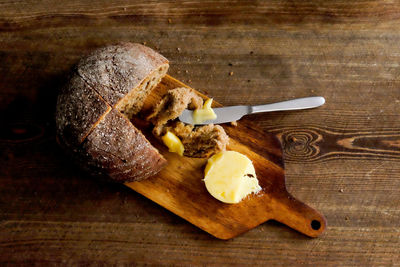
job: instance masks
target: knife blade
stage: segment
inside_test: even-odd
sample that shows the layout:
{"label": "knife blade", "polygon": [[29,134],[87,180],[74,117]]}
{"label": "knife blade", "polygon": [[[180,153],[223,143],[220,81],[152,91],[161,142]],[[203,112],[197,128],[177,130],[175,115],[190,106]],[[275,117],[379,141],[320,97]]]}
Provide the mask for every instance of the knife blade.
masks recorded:
{"label": "knife blade", "polygon": [[307,109],[314,108],[323,105],[325,102],[325,98],[320,96],[315,97],[309,97],[294,99],[286,101],[281,102],[262,105],[251,106],[247,106],[243,105],[226,107],[217,108],[213,108],[213,109],[217,116],[217,118],[213,120],[208,120],[201,123],[194,123],[193,118],[193,111],[191,110],[185,109],[181,115],[179,116],[179,120],[185,123],[195,125],[219,124],[236,121],[240,119],[245,115],[264,112]]}

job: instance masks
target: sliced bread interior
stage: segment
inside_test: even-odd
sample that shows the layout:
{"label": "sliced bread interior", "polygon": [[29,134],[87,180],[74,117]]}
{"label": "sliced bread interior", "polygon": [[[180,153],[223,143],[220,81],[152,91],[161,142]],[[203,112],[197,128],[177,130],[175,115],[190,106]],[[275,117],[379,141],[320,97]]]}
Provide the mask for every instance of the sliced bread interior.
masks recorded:
{"label": "sliced bread interior", "polygon": [[137,87],[132,90],[124,97],[117,103],[116,108],[122,113],[126,115],[128,119],[132,119],[132,116],[137,114],[141,109],[146,98],[151,92],[160,82],[167,72],[168,68],[168,64],[164,64],[149,74]]}

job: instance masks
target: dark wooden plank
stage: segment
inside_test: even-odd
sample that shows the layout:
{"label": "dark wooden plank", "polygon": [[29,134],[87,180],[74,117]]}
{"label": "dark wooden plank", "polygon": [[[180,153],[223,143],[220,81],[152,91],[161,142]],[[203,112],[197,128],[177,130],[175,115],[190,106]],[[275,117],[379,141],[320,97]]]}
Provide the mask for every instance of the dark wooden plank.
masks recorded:
{"label": "dark wooden plank", "polygon": [[[399,4],[395,1],[325,1],[217,2],[185,2],[85,1],[77,0],[60,4],[50,1],[0,1],[0,119],[1,123],[0,140],[0,259],[2,263],[49,263],[71,265],[97,263],[206,264],[322,265],[337,266],[395,265],[399,263],[400,225],[400,168],[397,143],[400,130],[400,89],[399,41],[400,37]],[[258,104],[311,95],[324,95],[328,102],[317,111],[286,112],[257,115],[250,118],[264,129],[282,138],[288,190],[301,200],[322,212],[329,221],[328,229],[322,237],[310,240],[280,224],[268,222],[228,242],[216,240],[138,194],[121,186],[96,181],[69,164],[54,142],[53,113],[57,89],[63,82],[64,76],[79,57],[96,47],[122,40],[143,42],[161,52],[171,60],[171,75],[212,96],[223,105],[244,104]],[[308,153],[317,147],[320,153]]]}

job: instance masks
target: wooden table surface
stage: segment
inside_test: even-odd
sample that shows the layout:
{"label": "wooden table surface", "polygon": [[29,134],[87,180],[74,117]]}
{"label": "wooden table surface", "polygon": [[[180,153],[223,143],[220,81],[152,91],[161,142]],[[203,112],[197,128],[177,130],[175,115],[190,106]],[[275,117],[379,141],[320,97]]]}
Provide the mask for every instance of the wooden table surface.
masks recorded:
{"label": "wooden table surface", "polygon": [[[366,266],[398,265],[400,260],[400,5],[394,1],[277,1],[261,2],[161,1],[157,2],[131,1],[80,0],[62,1],[11,1],[0,1],[0,241],[0,264],[76,265],[99,264],[206,265],[255,265]],[[288,189],[294,196],[322,212],[328,220],[328,230],[319,238],[311,239],[277,222],[268,222],[230,241],[218,240],[124,186],[95,180],[71,164],[55,143],[53,115],[56,95],[69,70],[81,56],[95,48],[119,41],[142,42],[164,54],[171,62],[169,74],[210,95],[224,105],[258,104],[314,95],[324,96],[327,101],[323,107],[313,110],[256,115],[252,117],[259,126],[280,138],[284,148]]]}

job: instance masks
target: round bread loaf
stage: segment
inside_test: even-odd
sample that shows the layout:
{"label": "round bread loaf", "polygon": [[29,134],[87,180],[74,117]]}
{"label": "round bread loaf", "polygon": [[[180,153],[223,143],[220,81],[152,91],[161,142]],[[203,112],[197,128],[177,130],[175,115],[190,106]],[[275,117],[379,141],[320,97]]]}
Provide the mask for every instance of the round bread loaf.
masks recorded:
{"label": "round bread loaf", "polygon": [[56,112],[57,140],[78,162],[82,166],[96,174],[106,175],[119,182],[138,181],[149,177],[159,172],[166,163],[165,159],[130,121],[131,117],[139,112],[145,99],[166,73],[169,67],[167,59],[153,50],[140,44],[130,43],[122,43],[98,49],[80,61],[74,70],[68,83],[61,91],[58,97]]}

